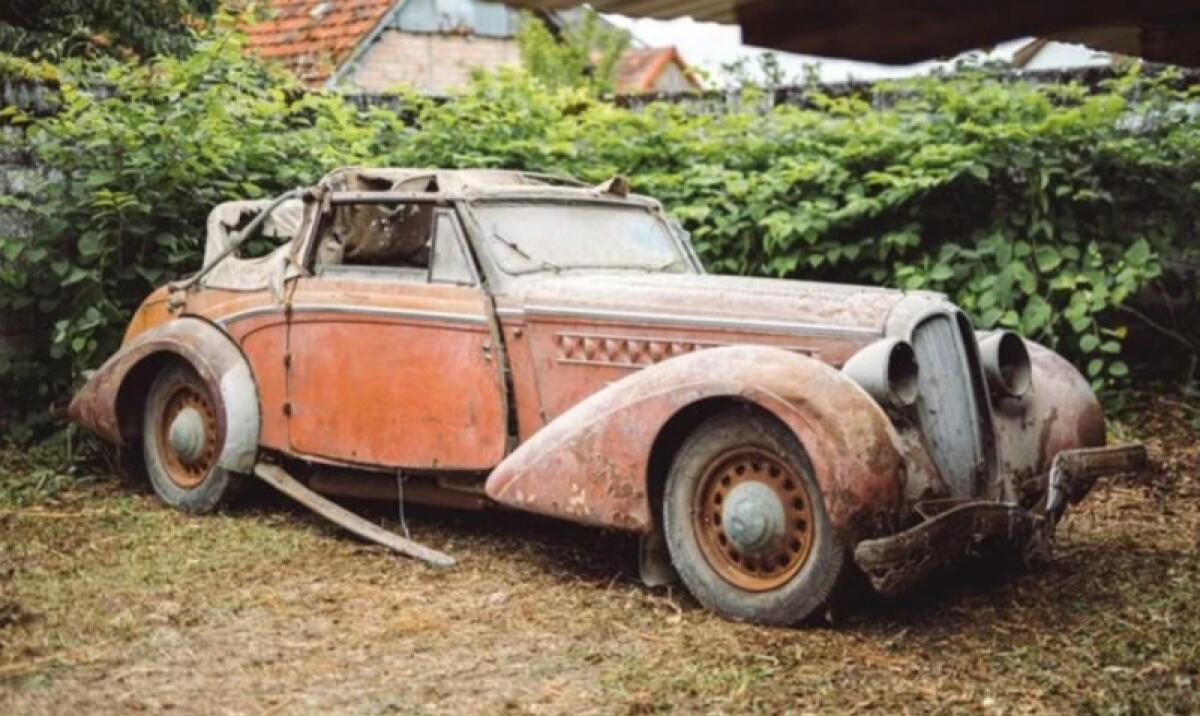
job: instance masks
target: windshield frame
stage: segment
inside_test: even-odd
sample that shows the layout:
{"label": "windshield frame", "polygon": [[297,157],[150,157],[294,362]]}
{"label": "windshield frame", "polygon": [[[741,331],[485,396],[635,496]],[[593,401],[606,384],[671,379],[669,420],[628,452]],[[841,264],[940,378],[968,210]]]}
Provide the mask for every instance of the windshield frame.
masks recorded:
{"label": "windshield frame", "polygon": [[[669,266],[679,265],[687,273],[704,273],[694,253],[671,224],[658,202],[640,197],[610,197],[549,196],[540,194],[525,196],[516,195],[473,197],[462,202],[460,213],[464,218],[475,251],[486,271],[502,283],[529,275],[586,272],[657,273],[655,269],[641,265],[615,266],[557,266],[544,257],[533,257],[533,261],[541,264],[511,271],[497,255],[503,250],[484,228],[479,210],[486,205],[513,205],[608,206],[646,212],[659,223],[677,257]],[[513,237],[503,236],[505,240],[512,241]]]}

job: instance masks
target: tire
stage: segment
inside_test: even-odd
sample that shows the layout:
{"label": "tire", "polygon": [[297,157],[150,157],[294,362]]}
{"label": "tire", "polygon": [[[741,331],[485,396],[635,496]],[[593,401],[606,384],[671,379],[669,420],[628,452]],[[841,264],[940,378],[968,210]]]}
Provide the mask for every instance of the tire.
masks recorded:
{"label": "tire", "polygon": [[[194,513],[210,513],[229,500],[241,485],[242,478],[218,466],[216,462],[221,452],[223,436],[218,435],[217,404],[205,384],[191,367],[180,363],[174,363],[164,368],[156,377],[149,388],[143,414],[142,438],[145,469],[154,491],[165,503],[182,511]],[[186,411],[191,411],[184,419],[184,439],[174,443],[170,436],[172,426]]]}
{"label": "tire", "polygon": [[796,437],[781,423],[748,405],[717,414],[700,424],[685,440],[672,462],[664,492],[663,523],[672,562],[689,591],[702,605],[727,618],[771,625],[792,625],[805,620],[827,606],[839,586],[848,561],[847,550],[833,530],[807,456]]}

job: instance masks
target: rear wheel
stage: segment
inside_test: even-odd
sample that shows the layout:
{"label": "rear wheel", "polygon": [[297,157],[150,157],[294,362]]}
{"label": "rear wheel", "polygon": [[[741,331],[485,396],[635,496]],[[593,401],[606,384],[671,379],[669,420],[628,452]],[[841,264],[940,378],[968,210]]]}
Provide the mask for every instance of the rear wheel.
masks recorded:
{"label": "rear wheel", "polygon": [[152,383],[147,396],[143,419],[143,453],[146,470],[154,490],[165,503],[184,511],[200,513],[211,512],[231,496],[240,482],[240,478],[217,465],[222,439],[219,428],[216,403],[205,384],[191,367],[181,364],[172,364],[163,369]]}
{"label": "rear wheel", "polygon": [[730,410],[706,420],[686,439],[673,461],[664,493],[664,528],[672,561],[691,593],[705,606],[729,618],[779,625],[796,624],[825,606],[837,588],[846,562],[846,550],[833,531],[807,456],[791,431],[767,415],[749,407]]}

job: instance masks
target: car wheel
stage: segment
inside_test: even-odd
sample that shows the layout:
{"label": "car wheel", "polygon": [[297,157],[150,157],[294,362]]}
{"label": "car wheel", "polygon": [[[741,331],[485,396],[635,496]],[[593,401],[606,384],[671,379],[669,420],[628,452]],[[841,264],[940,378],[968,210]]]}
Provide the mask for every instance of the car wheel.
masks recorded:
{"label": "car wheel", "polygon": [[847,561],[847,550],[832,529],[808,458],[795,436],[778,421],[750,407],[727,411],[706,420],[688,436],[673,460],[664,491],[663,522],[671,558],[683,582],[701,604],[728,618],[777,625],[791,625],[808,618],[828,603],[839,584]]}
{"label": "car wheel", "polygon": [[216,465],[222,448],[217,419],[217,406],[206,385],[191,367],[177,363],[168,366],[159,373],[151,385],[147,396],[143,419],[143,453],[146,470],[154,490],[164,502],[183,511],[199,513],[211,512],[232,496],[241,483],[241,477]]}

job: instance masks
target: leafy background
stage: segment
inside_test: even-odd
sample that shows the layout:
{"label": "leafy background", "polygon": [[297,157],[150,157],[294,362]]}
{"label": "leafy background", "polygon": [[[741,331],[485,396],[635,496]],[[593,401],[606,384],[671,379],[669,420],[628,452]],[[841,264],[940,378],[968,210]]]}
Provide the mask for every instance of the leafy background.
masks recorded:
{"label": "leafy background", "polygon": [[630,110],[606,100],[592,86],[551,86],[523,71],[482,75],[462,94],[445,103],[405,94],[402,112],[358,108],[335,93],[303,93],[286,77],[242,56],[237,35],[204,36],[188,54],[136,62],[108,59],[48,66],[10,59],[0,62],[0,74],[38,77],[60,85],[62,110],[40,118],[6,107],[0,120],[24,131],[6,134],[48,170],[46,182],[0,201],[34,217],[33,237],[0,236],[0,311],[23,316],[40,328],[46,351],[32,355],[0,354],[0,401],[23,408],[26,431],[53,427],[72,388],[117,347],[131,311],[154,286],[198,268],[206,214],[220,200],[271,195],[315,180],[331,169],[346,164],[516,168],[570,174],[596,182],[623,173],[638,191],[659,197],[692,234],[698,251],[714,272],[877,284],[944,291],[972,314],[980,327],[1006,326],[1059,349],[1078,363],[1099,389],[1131,387],[1131,362],[1139,378],[1159,375],[1191,391],[1200,336],[1195,315],[1137,307],[1168,290],[1196,299],[1195,277],[1164,275],[1165,260],[1191,260],[1200,208],[1200,131],[1195,120],[1197,91],[1170,72],[1146,75],[1137,66],[1092,88],[1075,82],[1036,85],[982,66],[949,76],[880,84],[865,96],[834,97],[812,88],[806,105],[762,110],[747,87],[741,103],[716,112],[663,103]]}

